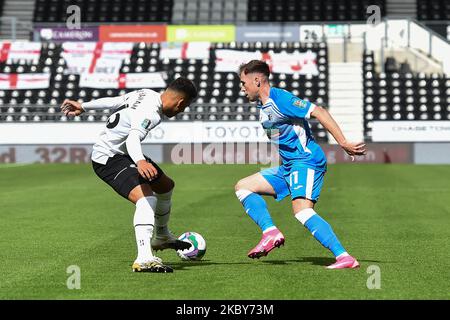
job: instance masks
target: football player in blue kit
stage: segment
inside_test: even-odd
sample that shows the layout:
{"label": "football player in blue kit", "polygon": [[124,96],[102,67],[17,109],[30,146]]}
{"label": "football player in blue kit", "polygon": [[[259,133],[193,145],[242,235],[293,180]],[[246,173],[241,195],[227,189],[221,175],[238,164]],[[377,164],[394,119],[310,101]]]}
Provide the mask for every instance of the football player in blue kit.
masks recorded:
{"label": "football player in blue kit", "polygon": [[260,195],[272,195],[278,202],[290,195],[295,218],[311,232],[314,238],[335,255],[336,262],[326,268],[330,269],[355,268],[359,267],[359,262],[346,251],[328,223],[315,212],[314,207],[319,198],[327,165],[325,154],[312,136],[308,121],[312,117],[318,120],[327,131],[331,133],[342,148],[354,159],[354,155],[364,155],[366,151],[364,142],[354,143],[347,141],[341,130],[327,110],[308,101],[300,99],[288,91],[271,86],[269,82],[270,70],[268,65],[264,61],[254,60],[240,66],[239,72],[242,90],[250,101],[257,102],[260,113],[260,122],[271,142],[277,145],[282,162],[280,166],[264,170],[242,179],[235,186],[236,195],[242,204],[246,212],[262,230],[262,237],[259,243],[247,254],[251,258],[259,258],[266,255],[272,250],[284,244],[285,238],[273,222],[264,200]]}

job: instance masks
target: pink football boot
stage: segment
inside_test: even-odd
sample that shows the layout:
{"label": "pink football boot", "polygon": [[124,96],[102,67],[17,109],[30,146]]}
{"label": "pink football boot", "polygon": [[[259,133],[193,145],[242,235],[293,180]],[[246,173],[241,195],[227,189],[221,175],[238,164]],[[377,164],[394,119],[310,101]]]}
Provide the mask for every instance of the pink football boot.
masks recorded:
{"label": "pink football boot", "polygon": [[267,256],[267,254],[275,248],[278,248],[284,244],[285,240],[284,235],[276,228],[272,229],[272,230],[264,232],[260,241],[256,247],[251,250],[248,254],[248,258],[259,258],[263,256]]}
{"label": "pink football boot", "polygon": [[335,263],[331,265],[326,267],[328,269],[338,269],[351,268],[351,269],[355,268],[359,268],[360,265],[359,264],[357,260],[353,257],[349,255],[347,255],[336,259],[336,261]]}

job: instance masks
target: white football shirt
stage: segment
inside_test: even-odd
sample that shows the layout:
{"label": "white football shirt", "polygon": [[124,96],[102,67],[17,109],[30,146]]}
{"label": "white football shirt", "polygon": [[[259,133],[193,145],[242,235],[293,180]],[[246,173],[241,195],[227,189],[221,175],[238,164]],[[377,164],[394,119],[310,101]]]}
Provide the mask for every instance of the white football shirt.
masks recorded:
{"label": "white football shirt", "polygon": [[[122,96],[110,98],[103,98],[82,104],[83,109],[87,111],[91,109],[104,109],[108,108],[116,110],[110,116],[96,143],[94,144],[91,159],[97,163],[106,164],[108,158],[118,154],[129,154],[134,159],[132,155],[131,150],[127,150],[127,145],[126,141],[130,133],[138,134],[140,141],[144,140],[150,130],[157,126],[161,122],[162,114],[162,107],[161,94],[149,89],[141,89],[129,93]],[[133,145],[133,149],[142,155],[142,150],[140,144],[137,146]],[[128,144],[129,149],[131,144]]]}

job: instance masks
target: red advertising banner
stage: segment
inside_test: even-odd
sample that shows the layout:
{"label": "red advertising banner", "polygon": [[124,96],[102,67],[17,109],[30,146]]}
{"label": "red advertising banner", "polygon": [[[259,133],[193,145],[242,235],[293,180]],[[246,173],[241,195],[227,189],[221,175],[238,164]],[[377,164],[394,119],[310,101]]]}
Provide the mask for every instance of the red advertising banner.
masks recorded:
{"label": "red advertising banner", "polygon": [[[366,145],[367,153],[363,156],[355,156],[355,163],[413,163],[413,146],[409,143],[369,143]],[[321,146],[326,155],[328,164],[341,163],[352,163],[351,158],[339,145],[327,145],[321,145]]]}
{"label": "red advertising banner", "polygon": [[106,42],[162,42],[166,41],[166,26],[160,25],[113,25],[109,26],[100,26],[99,31],[99,41]]}

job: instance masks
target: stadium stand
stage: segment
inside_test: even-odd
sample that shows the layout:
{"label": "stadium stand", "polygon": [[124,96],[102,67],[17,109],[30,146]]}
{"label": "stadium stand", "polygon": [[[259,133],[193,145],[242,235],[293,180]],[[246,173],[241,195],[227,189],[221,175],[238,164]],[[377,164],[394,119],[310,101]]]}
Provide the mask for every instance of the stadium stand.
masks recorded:
{"label": "stadium stand", "polygon": [[446,0],[417,0],[417,18],[421,21],[428,27],[445,38],[450,39],[450,35],[448,30],[449,26],[450,16],[450,1]]}
{"label": "stadium stand", "polygon": [[[184,113],[177,116],[175,120],[202,120],[206,121],[217,120],[257,120],[257,110],[255,106],[245,106],[245,102],[240,93],[240,86],[237,71],[215,72],[216,50],[260,51],[267,53],[300,53],[309,51],[317,54],[318,75],[274,73],[272,80],[273,84],[323,105],[328,103],[328,73],[327,52],[326,43],[305,44],[283,42],[281,43],[222,43],[212,44],[207,59],[176,59],[160,58],[161,43],[139,43],[134,45],[130,58],[124,60],[119,73],[165,72],[168,82],[180,76],[187,77],[195,82],[199,90],[199,97],[194,105]],[[49,89],[23,90],[6,90],[0,92],[0,100],[1,110],[0,121],[65,121],[68,120],[57,111],[58,105],[66,98],[79,98],[84,101],[106,96],[117,96],[133,89],[96,89],[79,87],[80,76],[75,74],[67,74],[67,64],[63,57],[61,44],[43,43],[40,57],[36,64],[20,61],[9,64],[5,60],[0,65],[0,73],[51,73]],[[105,121],[107,115],[102,112],[83,115],[73,121]],[[320,132],[321,137],[325,137],[324,132]]]}
{"label": "stadium stand", "polygon": [[66,8],[71,5],[76,5],[80,7],[83,13],[81,17],[82,22],[108,22],[112,23],[121,22],[170,22],[172,13],[173,0],[130,0],[126,1],[118,0],[36,0],[34,16],[34,21],[39,23],[48,22],[64,22],[67,17]]}
{"label": "stadium stand", "polygon": [[446,21],[450,20],[450,2],[447,0],[417,0],[417,12],[419,20],[446,20]]}
{"label": "stadium stand", "polygon": [[384,17],[385,13],[385,0],[344,0],[328,1],[306,0],[280,0],[276,1],[270,0],[249,0],[248,17],[248,22],[287,22],[310,21],[365,21],[367,18],[365,7],[372,5],[377,5],[381,8],[381,12]]}
{"label": "stadium stand", "polygon": [[404,63],[400,64],[392,57],[387,58],[385,73],[377,72],[373,52],[365,52],[363,60],[364,78],[364,126],[365,136],[370,139],[371,135],[372,121],[395,120],[450,120],[450,101],[449,97],[450,85],[450,79],[444,75],[435,73],[428,75],[421,73],[416,74],[411,72]]}
{"label": "stadium stand", "polygon": [[[119,23],[194,24],[240,24],[257,25],[262,22],[276,23],[313,22],[317,24],[345,21],[358,23],[367,20],[367,5],[379,5],[383,17],[393,1],[380,0],[194,0],[35,0],[34,16],[35,24],[62,23],[67,17],[66,6],[76,4],[82,9],[82,22],[112,24]],[[185,76],[194,81],[199,89],[199,96],[195,104],[171,121],[202,121],[227,120],[234,121],[257,120],[258,110],[254,105],[248,104],[240,93],[238,76],[235,71],[217,72],[217,50],[233,50],[253,52],[261,52],[264,58],[270,62],[270,54],[295,54],[310,51],[317,55],[318,75],[283,72],[274,73],[271,80],[274,85],[288,90],[317,104],[327,106],[329,101],[328,46],[323,42],[312,43],[286,42],[234,42],[212,44],[207,56],[200,58],[181,57],[175,58],[161,58],[161,52],[168,43],[134,43],[131,54],[119,67],[119,74],[131,74],[163,72],[165,81],[169,82],[179,76]],[[109,115],[103,111],[88,113],[74,119],[68,119],[59,113],[58,107],[65,97],[84,100],[123,94],[134,89],[107,89],[80,87],[80,75],[70,72],[60,43],[42,43],[40,58],[36,61],[16,60],[12,61],[0,60],[0,74],[15,74],[13,82],[21,74],[50,74],[49,89],[13,89],[0,91],[0,122],[61,121],[105,121]],[[428,75],[412,72],[408,63],[400,63],[391,57],[386,60],[385,73],[376,72],[373,52],[365,52],[363,58],[364,94],[364,136],[370,140],[372,122],[378,120],[449,120],[448,78],[436,73]],[[448,24],[450,4],[444,0],[417,0],[417,16],[424,22],[443,22],[444,29]],[[313,123],[320,141],[327,141],[325,131]]]}
{"label": "stadium stand", "polygon": [[172,24],[239,24],[247,21],[247,0],[217,0],[213,1],[209,0],[174,0],[172,19]]}

